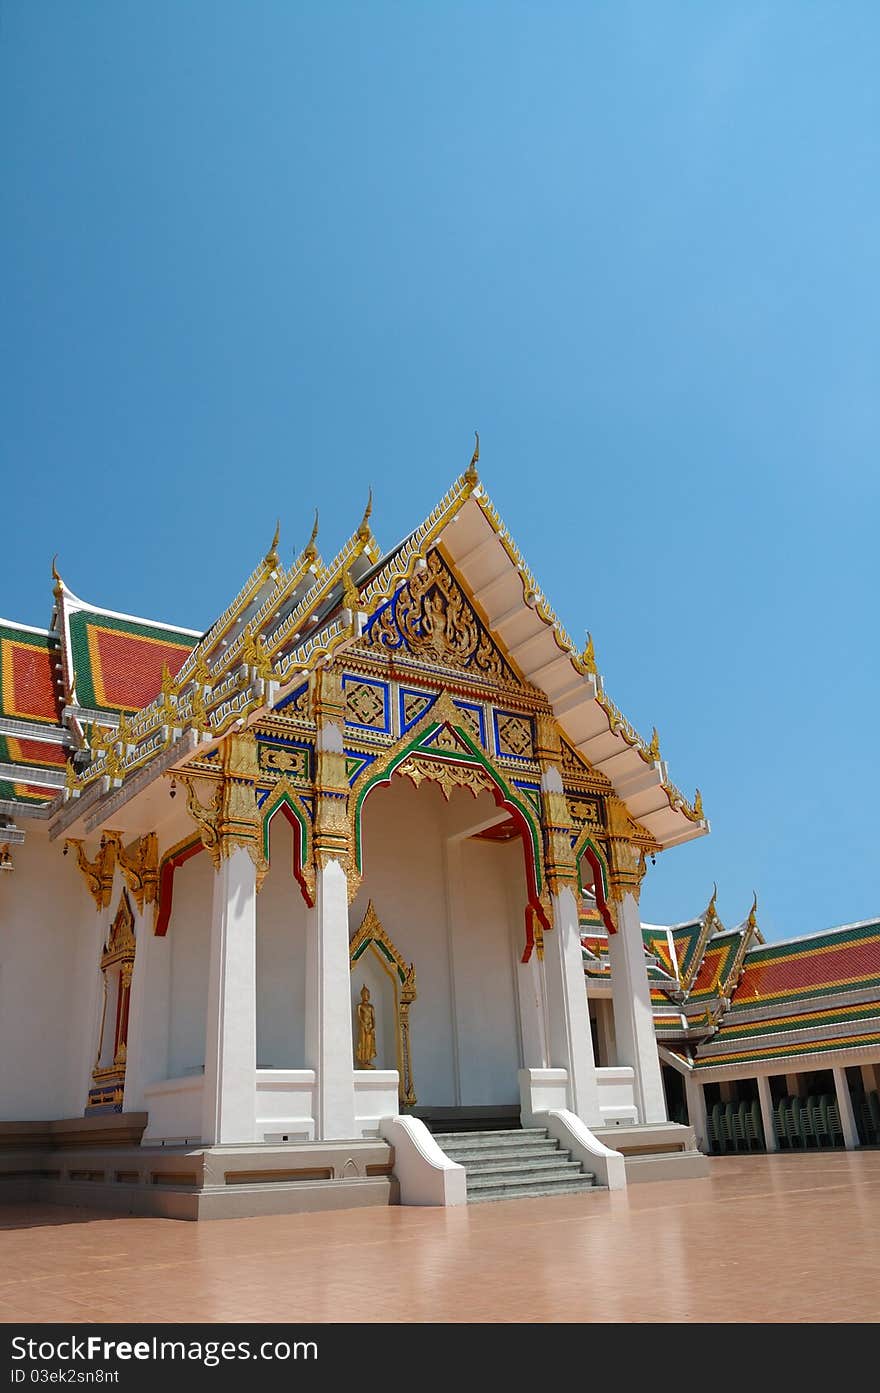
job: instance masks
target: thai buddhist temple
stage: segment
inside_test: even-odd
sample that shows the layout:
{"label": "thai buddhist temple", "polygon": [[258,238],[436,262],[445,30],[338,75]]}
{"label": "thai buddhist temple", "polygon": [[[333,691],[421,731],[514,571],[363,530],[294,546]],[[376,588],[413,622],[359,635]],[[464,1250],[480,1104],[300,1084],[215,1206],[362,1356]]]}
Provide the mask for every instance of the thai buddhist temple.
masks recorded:
{"label": "thai buddhist temple", "polygon": [[450,1205],[705,1174],[709,1151],[877,1144],[880,1052],[880,925],[854,925],[784,944],[764,944],[755,908],[733,929],[720,923],[715,896],[697,919],[663,928],[642,923],[639,892],[651,860],[709,832],[699,793],[688,798],[672,783],[655,734],[644,740],[610,699],[592,648],[570,641],[479,481],[478,446],[470,465],[427,519],[389,551],[374,537],[370,501],[345,547],[329,564],[320,557],[317,522],[284,561],[277,528],[267,553],[205,633],[80,600],[53,563],[46,630],[0,620],[0,1194],[189,1219],[389,1203]]}

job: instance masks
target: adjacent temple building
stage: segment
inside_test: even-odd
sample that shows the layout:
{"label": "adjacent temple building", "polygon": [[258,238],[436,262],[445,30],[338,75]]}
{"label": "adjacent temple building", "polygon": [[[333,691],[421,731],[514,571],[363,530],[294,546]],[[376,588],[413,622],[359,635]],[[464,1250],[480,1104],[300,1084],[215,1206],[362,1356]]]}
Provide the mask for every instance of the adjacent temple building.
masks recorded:
{"label": "adjacent temple building", "polygon": [[689,800],[670,781],[656,735],[645,742],[608,698],[589,642],[583,653],[566,636],[478,480],[476,452],[470,466],[426,521],[388,553],[373,538],[369,505],[353,536],[329,566],[318,556],[317,528],[290,567],[278,557],[278,540],[206,634],[96,608],[75,597],[55,570],[50,629],[0,622],[0,869],[0,965],[0,1194],[191,1218],[391,1202],[452,1204],[706,1172],[705,1151],[878,1142],[877,1064],[880,1059],[880,929],[859,925],[788,945],[763,945],[754,910],[737,929],[724,930],[713,902],[699,919],[665,929],[641,924],[638,900],[648,858],[709,832],[699,795]]}

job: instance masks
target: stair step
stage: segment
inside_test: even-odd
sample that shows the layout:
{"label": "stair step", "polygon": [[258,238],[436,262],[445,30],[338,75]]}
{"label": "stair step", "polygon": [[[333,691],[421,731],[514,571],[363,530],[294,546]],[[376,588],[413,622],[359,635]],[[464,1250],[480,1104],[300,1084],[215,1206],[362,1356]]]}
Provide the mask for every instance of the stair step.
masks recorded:
{"label": "stair step", "polygon": [[604,1193],[605,1187],[595,1186],[589,1178],[585,1176],[578,1180],[565,1181],[554,1185],[534,1186],[523,1186],[517,1183],[505,1186],[499,1186],[491,1190],[483,1190],[468,1194],[468,1203],[477,1203],[530,1198],[542,1198],[578,1194],[593,1194]]}
{"label": "stair step", "polygon": [[519,1156],[543,1156],[552,1151],[558,1151],[560,1146],[554,1137],[533,1138],[533,1141],[509,1142],[486,1141],[480,1146],[462,1146],[452,1141],[443,1142],[443,1151],[456,1152],[462,1156],[510,1155],[515,1152]]}
{"label": "stair step", "polygon": [[550,1182],[587,1179],[592,1179],[582,1171],[579,1163],[575,1161],[563,1161],[555,1166],[532,1170],[500,1165],[481,1171],[468,1170],[466,1180],[468,1192],[491,1188],[503,1183],[527,1186],[546,1184]]}
{"label": "stair step", "polygon": [[503,1172],[530,1174],[544,1173],[574,1167],[577,1174],[581,1172],[580,1162],[572,1159],[570,1153],[558,1151],[551,1155],[534,1158],[522,1158],[503,1156],[497,1156],[491,1159],[470,1162],[465,1166],[468,1176],[473,1176]]}
{"label": "stair step", "polygon": [[545,1128],[506,1128],[476,1132],[434,1133],[434,1139],[449,1158],[465,1168],[468,1202],[512,1199],[582,1193],[596,1190],[594,1175],[583,1171],[579,1161],[572,1159],[571,1152],[561,1147]]}
{"label": "stair step", "polygon": [[445,1150],[449,1147],[465,1149],[476,1149],[482,1146],[493,1145],[499,1146],[518,1145],[532,1146],[550,1141],[556,1144],[545,1129],[514,1129],[502,1131],[459,1133],[433,1133],[434,1140]]}
{"label": "stair step", "polygon": [[477,1167],[499,1161],[507,1163],[518,1163],[526,1165],[533,1161],[539,1163],[564,1159],[564,1155],[556,1145],[546,1147],[525,1149],[513,1148],[495,1148],[472,1152],[460,1151],[453,1148],[444,1148],[445,1154],[452,1160],[467,1167]]}

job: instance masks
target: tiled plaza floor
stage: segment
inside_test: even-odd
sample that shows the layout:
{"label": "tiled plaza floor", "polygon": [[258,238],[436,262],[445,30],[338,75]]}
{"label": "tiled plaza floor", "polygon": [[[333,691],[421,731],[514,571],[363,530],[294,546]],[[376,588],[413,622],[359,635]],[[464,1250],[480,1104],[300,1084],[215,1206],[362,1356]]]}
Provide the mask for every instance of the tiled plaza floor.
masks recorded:
{"label": "tiled plaza floor", "polygon": [[383,1208],[194,1224],[157,1219],[109,1218],[97,1212],[48,1206],[0,1208],[0,1318],[4,1321],[609,1321],[876,1321],[880,1315],[880,1151],[857,1153],[736,1157],[712,1161],[711,1179],[635,1185],[622,1195],[600,1194],[486,1204],[458,1210]]}

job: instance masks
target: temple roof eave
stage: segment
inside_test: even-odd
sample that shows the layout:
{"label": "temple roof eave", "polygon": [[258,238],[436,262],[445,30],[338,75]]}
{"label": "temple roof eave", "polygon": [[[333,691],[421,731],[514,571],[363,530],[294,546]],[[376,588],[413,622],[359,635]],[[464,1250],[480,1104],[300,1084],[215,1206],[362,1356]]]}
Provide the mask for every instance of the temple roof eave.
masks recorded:
{"label": "temple roof eave", "polygon": [[[665,765],[609,700],[595,668],[578,653],[548,605],[476,477],[470,473],[457,481],[426,521],[383,558],[367,524],[369,507],[359,528],[330,567],[311,565],[311,580],[289,614],[278,623],[280,592],[290,593],[291,575],[286,573],[256,609],[253,621],[276,668],[279,684],[270,683],[273,703],[319,664],[357,640],[363,622],[423,561],[430,547],[440,545],[466,585],[487,627],[497,636],[524,680],[545,694],[569,743],[603,774],[660,849],[707,834],[709,826],[700,806],[691,807],[667,778]],[[227,648],[221,666],[228,675],[241,665],[241,634]],[[359,611],[344,607],[344,576],[359,590]],[[257,701],[241,714],[250,725],[266,708]],[[222,716],[221,727],[234,713],[223,700],[210,714]],[[181,670],[184,686],[196,662],[199,645]],[[135,724],[156,706],[155,701],[135,718]],[[205,635],[213,640],[219,620]],[[99,761],[92,778],[104,772]],[[188,719],[184,701],[181,724]]]}
{"label": "temple roof eave", "polygon": [[477,489],[456,514],[455,525],[445,527],[438,538],[492,632],[498,634],[524,679],[544,691],[568,741],[594,767],[606,775],[635,818],[644,825],[661,847],[668,847],[708,833],[708,822],[695,814],[678,791],[667,782],[664,762],[647,758],[647,746],[607,698],[600,676],[588,671],[537,586],[483,490]]}

